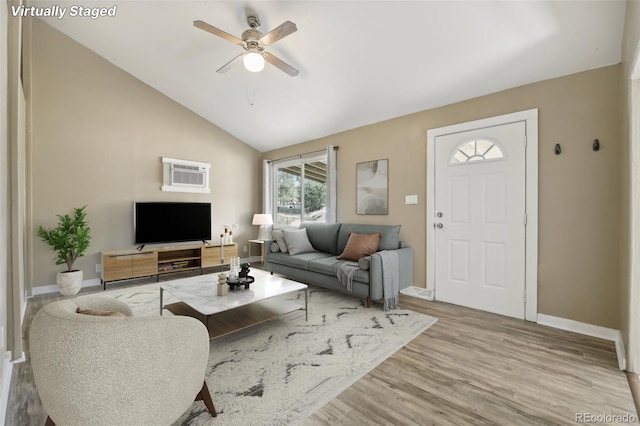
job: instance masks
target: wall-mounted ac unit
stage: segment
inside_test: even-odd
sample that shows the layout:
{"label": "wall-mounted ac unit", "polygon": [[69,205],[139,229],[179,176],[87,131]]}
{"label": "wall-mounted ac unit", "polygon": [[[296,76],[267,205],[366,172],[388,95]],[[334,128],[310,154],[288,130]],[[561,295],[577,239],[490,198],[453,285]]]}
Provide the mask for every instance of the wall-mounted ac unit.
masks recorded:
{"label": "wall-mounted ac unit", "polygon": [[194,166],[178,164],[171,164],[171,185],[181,185],[202,187],[206,186],[208,172],[208,168],[200,166]]}
{"label": "wall-mounted ac unit", "polygon": [[182,160],[164,157],[162,158],[163,166],[163,182],[162,191],[185,192],[210,193],[209,184],[209,174],[210,164],[186,160]]}

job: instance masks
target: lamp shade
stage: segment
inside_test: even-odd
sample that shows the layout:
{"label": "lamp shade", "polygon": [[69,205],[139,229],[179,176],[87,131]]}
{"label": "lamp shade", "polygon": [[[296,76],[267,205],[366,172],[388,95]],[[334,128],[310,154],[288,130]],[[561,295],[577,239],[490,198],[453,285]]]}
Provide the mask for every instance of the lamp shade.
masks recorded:
{"label": "lamp shade", "polygon": [[255,225],[259,225],[258,238],[260,240],[270,240],[271,238],[270,231],[270,227],[273,223],[273,217],[269,214],[254,214],[252,224]]}
{"label": "lamp shade", "polygon": [[273,220],[271,215],[269,214],[254,214],[253,218],[252,225],[271,225],[273,224]]}

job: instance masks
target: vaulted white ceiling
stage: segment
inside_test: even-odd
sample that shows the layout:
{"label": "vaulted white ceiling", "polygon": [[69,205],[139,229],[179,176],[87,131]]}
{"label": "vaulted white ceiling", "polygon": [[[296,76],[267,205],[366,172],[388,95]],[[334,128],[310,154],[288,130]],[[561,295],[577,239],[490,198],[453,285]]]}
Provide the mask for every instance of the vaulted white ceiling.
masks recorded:
{"label": "vaulted white ceiling", "polygon": [[[620,62],[625,6],[622,0],[592,1],[218,1],[63,1],[30,1],[35,6],[58,5],[117,6],[116,16],[96,19],[74,17],[44,18],[48,23],[142,81],[259,150],[264,151],[326,136],[356,127],[530,83]],[[263,34],[288,20],[296,24],[299,30],[266,49],[299,70],[298,77],[291,77],[268,64],[262,73],[249,73],[240,64],[222,75],[215,71],[242,51],[241,47],[194,27],[193,20],[202,20],[237,37],[247,28],[246,15],[255,14],[260,20]]]}

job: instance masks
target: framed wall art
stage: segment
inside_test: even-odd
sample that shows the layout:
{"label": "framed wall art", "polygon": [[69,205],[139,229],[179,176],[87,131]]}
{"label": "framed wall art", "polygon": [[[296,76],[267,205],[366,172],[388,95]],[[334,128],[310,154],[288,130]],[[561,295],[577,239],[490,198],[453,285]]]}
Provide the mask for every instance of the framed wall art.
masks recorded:
{"label": "framed wall art", "polygon": [[356,172],[356,182],[357,186],[356,199],[356,213],[366,215],[384,215],[388,214],[388,159],[381,159],[372,161],[357,163]]}

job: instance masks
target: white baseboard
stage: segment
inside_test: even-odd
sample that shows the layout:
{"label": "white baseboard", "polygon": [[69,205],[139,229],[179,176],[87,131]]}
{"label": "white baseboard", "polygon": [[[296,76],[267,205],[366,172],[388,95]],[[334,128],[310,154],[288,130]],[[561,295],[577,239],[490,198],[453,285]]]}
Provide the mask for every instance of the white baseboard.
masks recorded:
{"label": "white baseboard", "polygon": [[594,325],[563,318],[551,316],[543,314],[537,314],[537,324],[573,332],[612,341],[614,342],[618,361],[619,369],[624,371],[626,367],[626,354],[622,337],[622,333],[618,330]]}
{"label": "white baseboard", "polygon": [[[32,296],[36,296],[45,294],[56,293],[59,291],[57,285],[47,285],[45,286],[39,286],[32,288]],[[82,284],[82,288],[88,287],[99,286],[101,285],[101,280],[96,278],[97,279],[83,280]]]}
{"label": "white baseboard", "polygon": [[411,286],[404,289],[400,290],[400,294],[401,293],[408,296],[417,298],[430,301],[434,301],[434,294],[433,290],[431,290],[424,288],[413,286]]}
{"label": "white baseboard", "polygon": [[11,356],[11,352],[7,351],[4,355],[3,363],[2,374],[0,378],[0,425],[5,425],[6,416],[8,404],[9,393],[11,382],[13,368],[13,364],[10,360]]}

